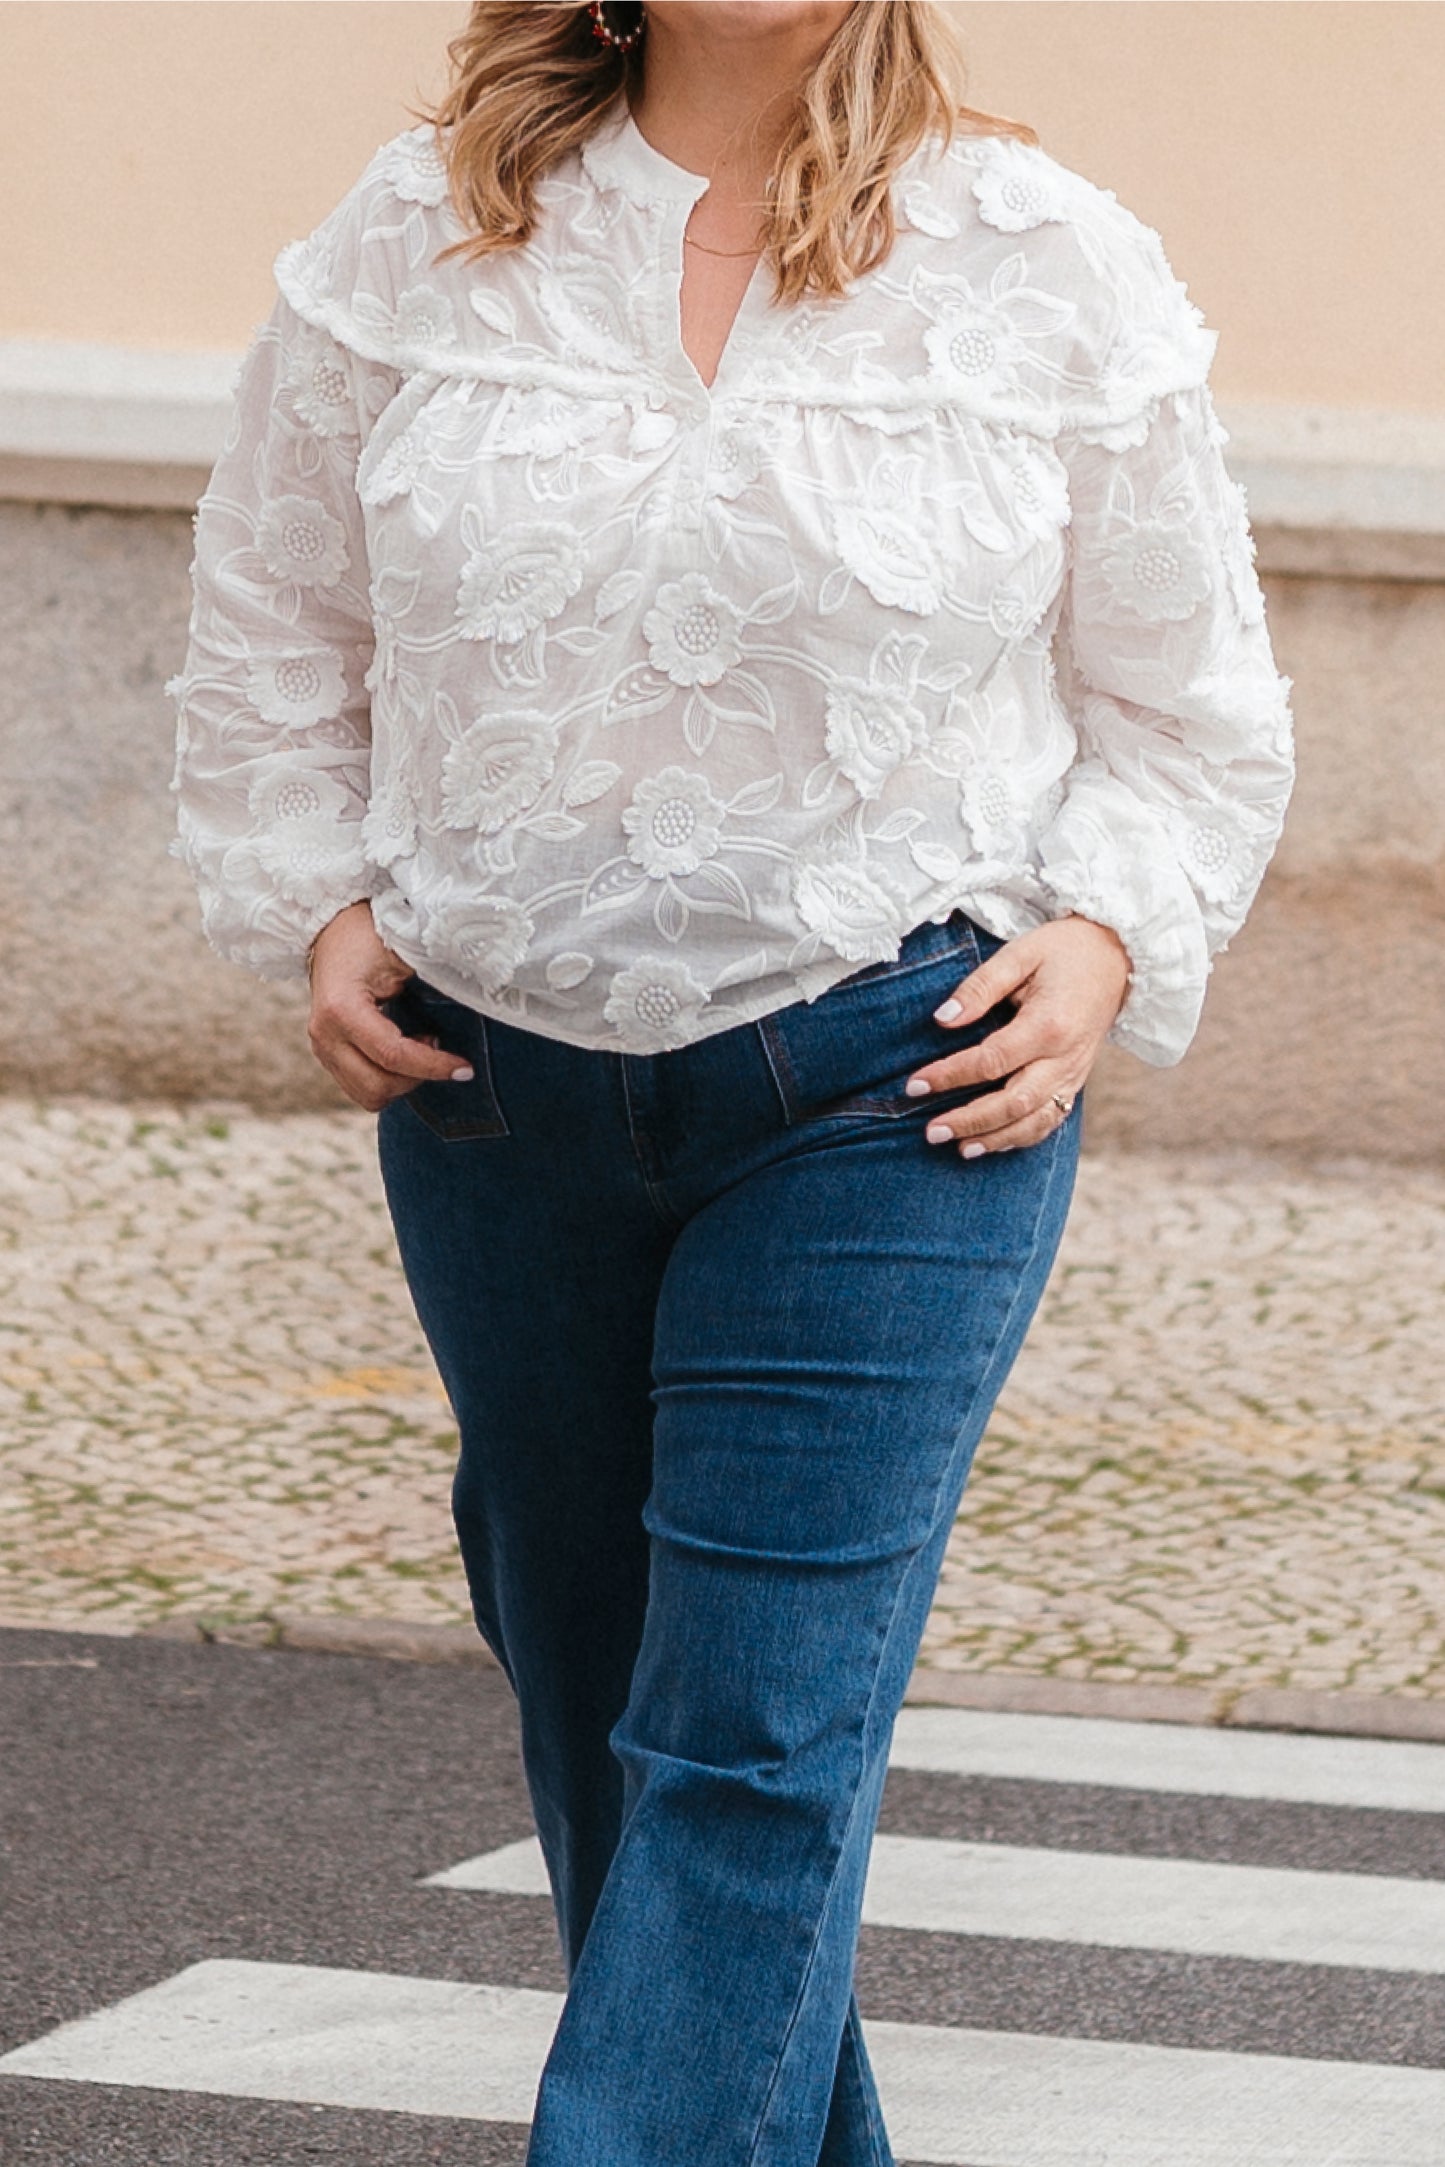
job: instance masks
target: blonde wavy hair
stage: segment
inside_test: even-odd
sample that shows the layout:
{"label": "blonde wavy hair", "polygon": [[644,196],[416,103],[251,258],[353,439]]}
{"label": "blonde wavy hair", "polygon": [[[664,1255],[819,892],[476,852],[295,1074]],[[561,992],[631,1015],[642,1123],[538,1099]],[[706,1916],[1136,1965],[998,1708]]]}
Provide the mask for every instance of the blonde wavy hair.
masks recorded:
{"label": "blonde wavy hair", "polygon": [[[837,295],[887,256],[896,232],[890,190],[893,174],[930,133],[1004,134],[1035,145],[1039,136],[1027,123],[973,109],[963,102],[967,65],[960,31],[936,0],[855,0],[802,86],[775,171],[775,185],[762,219],[763,252],[773,268],[775,301]],[[438,253],[437,262],[459,254],[470,260],[527,243],[536,227],[535,182],[594,131],[616,99],[640,85],[646,34],[625,52],[594,37],[588,6],[564,0],[475,0],[464,28],[447,43],[450,84],[433,104],[410,108],[418,120],[447,131],[444,147],[452,203],[469,233]]]}

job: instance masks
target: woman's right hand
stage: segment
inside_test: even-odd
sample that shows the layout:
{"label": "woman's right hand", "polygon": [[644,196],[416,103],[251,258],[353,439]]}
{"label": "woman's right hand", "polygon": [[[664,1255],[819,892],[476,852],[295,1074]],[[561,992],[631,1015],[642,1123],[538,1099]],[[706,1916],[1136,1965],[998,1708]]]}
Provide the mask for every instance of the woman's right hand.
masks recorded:
{"label": "woman's right hand", "polygon": [[309,1039],[313,1054],[351,1100],[374,1113],[425,1080],[471,1081],[474,1071],[457,1057],[438,1049],[434,1040],[408,1037],[381,1011],[380,1003],[398,993],[415,973],[378,936],[367,901],[346,907],[331,919],[312,943],[309,958],[311,993]]}

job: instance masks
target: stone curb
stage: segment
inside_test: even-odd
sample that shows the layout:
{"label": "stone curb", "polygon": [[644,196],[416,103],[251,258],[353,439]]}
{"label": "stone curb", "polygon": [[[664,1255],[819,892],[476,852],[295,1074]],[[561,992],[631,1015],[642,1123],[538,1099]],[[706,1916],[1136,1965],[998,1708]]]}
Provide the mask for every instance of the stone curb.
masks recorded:
{"label": "stone curb", "polygon": [[454,1666],[497,1668],[494,1656],[472,1626],[440,1623],[411,1623],[384,1619],[310,1617],[271,1617],[248,1621],[226,1622],[190,1617],[175,1617],[141,1629],[136,1637],[345,1655]]}
{"label": "stone curb", "polygon": [[921,1667],[914,1672],[905,1696],[906,1703],[992,1711],[1213,1726],[1221,1728],[1300,1732],[1445,1744],[1445,1701],[1392,1695],[1346,1694],[1290,1688],[1209,1688],[1070,1680],[999,1673],[961,1673]]}
{"label": "stone curb", "polygon": [[[1229,1688],[1071,1680],[999,1672],[965,1673],[922,1666],[915,1670],[905,1695],[906,1705],[1293,1732],[1445,1744],[1445,1701],[1393,1695],[1345,1694],[1289,1688]],[[234,1622],[175,1616],[140,1630],[135,1637],[307,1652],[491,1669],[498,1667],[490,1650],[471,1626],[347,1617],[273,1617]],[[52,1630],[28,1623],[17,1630]]]}

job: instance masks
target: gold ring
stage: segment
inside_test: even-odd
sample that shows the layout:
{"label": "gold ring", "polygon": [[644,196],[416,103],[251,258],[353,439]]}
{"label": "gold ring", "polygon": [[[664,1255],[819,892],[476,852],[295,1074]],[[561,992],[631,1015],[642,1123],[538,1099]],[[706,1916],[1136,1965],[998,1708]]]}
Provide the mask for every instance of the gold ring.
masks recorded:
{"label": "gold ring", "polygon": [[1059,1109],[1065,1120],[1071,1114],[1074,1102],[1072,1098],[1055,1091],[1051,1096],[1051,1100]]}

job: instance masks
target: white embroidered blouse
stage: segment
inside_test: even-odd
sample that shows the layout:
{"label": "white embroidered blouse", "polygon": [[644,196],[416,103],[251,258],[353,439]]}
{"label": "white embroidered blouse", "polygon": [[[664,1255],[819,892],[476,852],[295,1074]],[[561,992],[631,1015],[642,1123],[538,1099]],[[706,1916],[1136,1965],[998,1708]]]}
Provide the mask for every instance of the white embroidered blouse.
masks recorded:
{"label": "white embroidered blouse", "polygon": [[480,1011],[583,1046],[659,1052],[817,994],[958,906],[1004,938],[1073,911],[1117,929],[1133,968],[1113,1039],[1154,1065],[1176,1062],[1194,1034],[1212,957],[1241,925],[1277,839],[1292,779],[1291,681],[1275,670],[1242,490],[1228,473],[1206,378],[1216,344],[1150,227],[1044,150],[998,136],[929,140],[898,177],[896,246],[840,300],[777,307],[760,261],[708,389],[679,339],[682,227],[708,182],[651,147],[621,100],[587,142],[540,183],[538,233],[523,249],[435,265],[434,251],[462,234],[429,124],[385,142],[327,219],[276,257],[277,299],[244,358],[227,439],[196,512],[189,649],[167,688],[177,707],[178,838],[215,948],[266,976],[301,974],[308,942],[339,908],[368,897],[382,938],[429,982]]}

